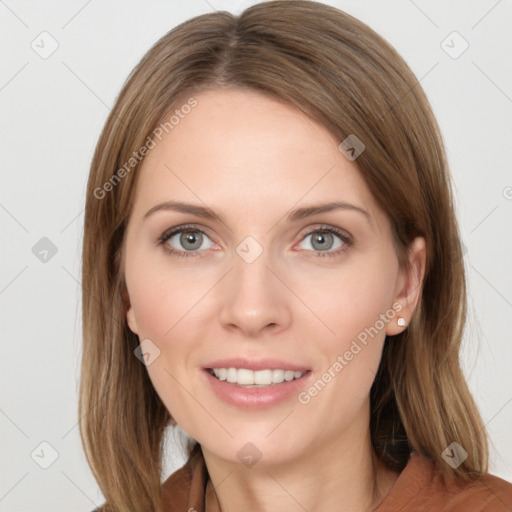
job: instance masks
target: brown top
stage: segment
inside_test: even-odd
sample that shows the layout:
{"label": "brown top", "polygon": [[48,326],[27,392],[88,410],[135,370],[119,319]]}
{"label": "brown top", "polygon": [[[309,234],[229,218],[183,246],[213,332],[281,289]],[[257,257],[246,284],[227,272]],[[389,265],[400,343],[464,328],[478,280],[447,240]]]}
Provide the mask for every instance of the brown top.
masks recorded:
{"label": "brown top", "polygon": [[[436,470],[433,462],[429,459],[413,452],[406,466],[388,493],[374,512],[512,512],[512,484],[498,477],[488,474],[474,483],[458,484],[452,480],[445,483]],[[186,464],[168,477],[162,485],[166,512],[220,512],[220,507],[210,479],[201,450],[199,450],[188,460]]]}

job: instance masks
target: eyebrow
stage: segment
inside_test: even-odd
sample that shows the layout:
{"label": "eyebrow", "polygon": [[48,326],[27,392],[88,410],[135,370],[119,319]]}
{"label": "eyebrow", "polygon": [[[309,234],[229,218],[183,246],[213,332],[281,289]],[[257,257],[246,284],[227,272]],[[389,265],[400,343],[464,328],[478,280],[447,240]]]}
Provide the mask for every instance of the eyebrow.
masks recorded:
{"label": "eyebrow", "polygon": [[[345,210],[358,212],[362,214],[371,222],[371,217],[369,213],[361,207],[341,201],[336,201],[299,208],[291,211],[286,218],[287,222],[294,222],[317,214],[324,213],[336,210]],[[189,203],[174,201],[167,201],[153,206],[144,216],[144,220],[158,211],[174,211],[191,214],[200,217],[225,223],[222,216],[212,208],[196,205]]]}

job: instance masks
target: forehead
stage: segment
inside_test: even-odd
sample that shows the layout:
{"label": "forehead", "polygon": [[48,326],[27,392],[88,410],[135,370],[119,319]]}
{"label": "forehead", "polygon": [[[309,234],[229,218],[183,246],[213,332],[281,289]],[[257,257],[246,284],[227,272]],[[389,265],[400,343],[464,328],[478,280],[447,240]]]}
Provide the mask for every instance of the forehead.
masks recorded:
{"label": "forehead", "polygon": [[249,211],[256,213],[271,212],[276,215],[300,202],[337,201],[349,201],[369,210],[375,210],[376,205],[355,163],[348,160],[338,149],[339,141],[325,128],[292,106],[254,91],[229,89],[209,91],[194,95],[197,105],[179,117],[179,121],[162,138],[144,159],[140,172],[136,204],[150,207],[155,202],[176,199],[201,201],[220,211]]}

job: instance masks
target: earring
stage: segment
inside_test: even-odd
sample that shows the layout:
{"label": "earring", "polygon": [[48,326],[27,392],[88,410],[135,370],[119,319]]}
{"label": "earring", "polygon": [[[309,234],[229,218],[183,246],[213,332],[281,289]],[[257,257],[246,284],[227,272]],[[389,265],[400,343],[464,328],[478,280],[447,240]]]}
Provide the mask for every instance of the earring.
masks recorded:
{"label": "earring", "polygon": [[403,317],[399,317],[397,320],[397,324],[400,326],[405,326],[405,319]]}

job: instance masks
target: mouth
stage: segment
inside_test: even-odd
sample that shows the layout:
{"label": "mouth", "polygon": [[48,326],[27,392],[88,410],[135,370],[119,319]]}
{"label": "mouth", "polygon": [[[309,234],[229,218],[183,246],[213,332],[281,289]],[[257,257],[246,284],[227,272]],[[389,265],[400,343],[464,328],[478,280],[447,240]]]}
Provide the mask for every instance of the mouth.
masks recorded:
{"label": "mouth", "polygon": [[218,367],[216,368],[206,368],[206,370],[211,376],[220,381],[224,381],[242,388],[266,388],[275,386],[287,382],[298,380],[304,377],[311,370],[298,371],[300,370],[272,369],[253,370],[245,368],[225,367]]}
{"label": "mouth", "polygon": [[210,361],[202,368],[206,383],[219,399],[228,404],[245,410],[250,409],[256,410],[270,408],[288,400],[292,400],[311,380],[313,376],[313,371],[311,367],[293,363],[289,361],[274,359],[250,359],[242,357]]}

